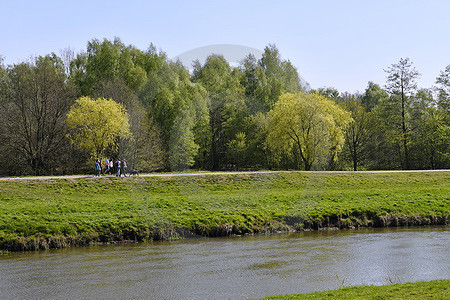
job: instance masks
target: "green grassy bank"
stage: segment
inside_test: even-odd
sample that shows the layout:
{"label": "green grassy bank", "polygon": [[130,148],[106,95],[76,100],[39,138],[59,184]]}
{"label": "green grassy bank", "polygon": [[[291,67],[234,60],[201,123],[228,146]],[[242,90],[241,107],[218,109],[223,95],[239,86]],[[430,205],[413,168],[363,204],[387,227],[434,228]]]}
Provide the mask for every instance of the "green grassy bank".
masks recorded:
{"label": "green grassy bank", "polygon": [[223,236],[235,234],[260,233],[293,230],[318,229],[326,227],[348,228],[373,226],[377,227],[425,225],[447,225],[450,208],[450,172],[406,173],[329,173],[282,172],[265,174],[211,175],[168,177],[98,178],[0,181],[0,250],[18,251],[57,248],[94,243],[122,242],[197,236]]}
{"label": "green grassy bank", "polygon": [[347,287],[337,290],[311,293],[307,294],[296,294],[290,295],[269,297],[264,299],[280,299],[278,300],[292,299],[371,299],[450,299],[450,280],[441,280],[437,281],[423,282],[400,284],[395,284],[387,286],[367,286]]}

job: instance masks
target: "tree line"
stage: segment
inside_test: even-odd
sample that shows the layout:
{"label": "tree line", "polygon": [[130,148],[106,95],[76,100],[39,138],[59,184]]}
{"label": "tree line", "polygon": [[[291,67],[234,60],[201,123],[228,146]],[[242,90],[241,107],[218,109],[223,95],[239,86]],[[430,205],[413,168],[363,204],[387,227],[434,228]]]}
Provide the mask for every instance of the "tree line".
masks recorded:
{"label": "tree line", "polygon": [[142,171],[195,169],[208,170],[281,169],[320,170],[431,169],[450,168],[450,64],[437,75],[434,87],[418,89],[416,81],[420,75],[408,58],[402,59],[386,68],[386,81],[383,86],[370,82],[363,94],[352,94],[327,87],[311,90],[302,86],[296,69],[289,60],[283,60],[275,45],[267,45],[260,60],[250,54],[234,68],[221,55],[210,55],[203,64],[196,60],[190,72],[178,61],[169,60],[164,52],[158,51],[152,44],[145,52],[117,39],[89,40],[86,51],[77,54],[67,48],[59,56],[54,53],[7,66],[0,62],[0,112],[3,117],[0,148],[1,175],[46,174],[65,174],[91,172],[96,158],[109,157],[126,159],[130,168]]}

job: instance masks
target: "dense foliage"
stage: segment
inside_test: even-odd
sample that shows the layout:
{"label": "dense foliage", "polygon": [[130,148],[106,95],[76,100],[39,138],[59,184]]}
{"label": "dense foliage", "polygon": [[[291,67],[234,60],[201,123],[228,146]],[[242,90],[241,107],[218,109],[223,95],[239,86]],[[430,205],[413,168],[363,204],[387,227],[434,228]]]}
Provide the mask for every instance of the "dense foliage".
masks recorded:
{"label": "dense foliage", "polygon": [[124,106],[112,100],[102,99],[92,99],[88,97],[80,97],[72,106],[67,116],[67,124],[72,129],[71,136],[74,143],[82,149],[89,150],[94,157],[103,157],[106,148],[113,146],[118,137],[127,137],[129,130],[128,116]]}
{"label": "dense foliage", "polygon": [[270,112],[269,117],[270,121],[268,127],[268,145],[275,149],[279,149],[283,152],[293,152],[298,157],[298,161],[302,162],[305,170],[310,170],[315,163],[318,167],[329,168],[337,160],[337,156],[341,150],[344,143],[344,131],[346,127],[351,121],[350,114],[342,109],[333,102],[318,94],[310,93],[301,93],[295,94],[285,93],[275,104],[274,108]]}
{"label": "dense foliage", "polygon": [[[0,136],[0,151],[1,175],[81,173],[93,171],[94,155],[126,158],[130,167],[143,171],[193,169],[211,170],[242,169],[309,169],[313,170],[366,169],[433,169],[450,167],[450,65],[437,75],[436,86],[426,89],[417,89],[416,80],[419,75],[409,59],[401,59],[387,68],[386,87],[370,82],[364,94],[342,93],[332,88],[322,88],[315,91],[302,86],[296,69],[289,60],[283,60],[275,45],[267,45],[260,60],[249,54],[236,68],[219,55],[211,55],[204,63],[194,62],[191,73],[181,63],[172,61],[152,45],[144,51],[123,43],[117,38],[112,41],[95,39],[88,42],[86,52],[76,54],[69,50],[63,51],[60,57],[52,54],[9,66],[0,63],[0,112],[4,119]],[[101,127],[93,127],[94,137],[104,135],[113,137],[102,147],[102,141],[95,141],[96,147],[79,147],[94,142],[75,138],[67,117],[72,105],[86,97],[93,99],[111,99],[125,108],[129,124],[129,135],[114,134],[118,123],[113,109],[104,108],[101,114],[108,119]],[[291,108],[283,112],[284,103],[291,99]],[[94,116],[91,121],[100,119]]]}

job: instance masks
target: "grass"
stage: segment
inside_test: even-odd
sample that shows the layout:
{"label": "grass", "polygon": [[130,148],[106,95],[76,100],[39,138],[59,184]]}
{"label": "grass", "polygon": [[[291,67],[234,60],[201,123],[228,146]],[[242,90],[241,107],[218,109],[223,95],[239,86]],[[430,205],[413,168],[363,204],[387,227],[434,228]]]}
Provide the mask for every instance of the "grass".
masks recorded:
{"label": "grass", "polygon": [[450,299],[450,280],[440,280],[436,281],[398,284],[395,284],[387,286],[368,286],[346,287],[341,289],[329,291],[311,293],[307,294],[294,294],[290,295],[269,297],[264,299],[277,299],[281,300],[288,299],[365,299],[437,299]]}
{"label": "grass", "polygon": [[450,207],[450,172],[408,173],[331,173],[281,172],[264,174],[210,175],[168,177],[96,178],[0,181],[0,249],[13,251],[55,248],[101,242],[140,241],[155,239],[165,239],[196,235],[215,236],[289,230],[318,229],[322,227],[335,227],[344,228],[374,226],[402,226],[436,224],[447,224]]}

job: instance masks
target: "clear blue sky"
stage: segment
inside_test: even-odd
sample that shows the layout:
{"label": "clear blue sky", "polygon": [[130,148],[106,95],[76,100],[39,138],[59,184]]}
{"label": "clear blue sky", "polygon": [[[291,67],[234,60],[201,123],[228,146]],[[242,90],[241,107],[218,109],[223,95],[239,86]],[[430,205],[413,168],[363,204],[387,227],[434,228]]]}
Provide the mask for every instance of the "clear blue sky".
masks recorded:
{"label": "clear blue sky", "polygon": [[431,87],[440,71],[450,64],[450,0],[397,0],[359,1],[355,0],[281,1],[97,1],[44,1],[0,0],[0,55],[4,57],[4,63],[11,64],[25,60],[33,55],[43,55],[69,47],[77,51],[85,49],[87,40],[120,37],[124,43],[133,45],[144,50],[151,43],[172,57],[194,48],[215,44],[237,44],[262,49],[270,43],[276,44],[284,59],[290,59],[300,73],[314,88],[332,86],[341,91],[364,91],[369,80],[384,85],[386,76],[383,70],[403,57],[409,57],[422,75],[419,81],[420,87]]}

